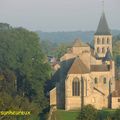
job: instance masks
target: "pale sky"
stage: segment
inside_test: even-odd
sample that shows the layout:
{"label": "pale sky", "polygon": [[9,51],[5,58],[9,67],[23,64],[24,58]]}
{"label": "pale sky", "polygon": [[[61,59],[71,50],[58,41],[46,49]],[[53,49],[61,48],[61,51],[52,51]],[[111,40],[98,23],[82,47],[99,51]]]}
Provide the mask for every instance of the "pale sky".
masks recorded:
{"label": "pale sky", "polygon": [[[85,30],[96,30],[98,25],[102,10],[102,0],[0,0],[0,22],[8,23],[15,27],[17,27],[21,26],[28,29],[32,30],[51,31],[66,31]],[[106,16],[110,29],[119,29],[120,31],[120,0],[105,0],[105,4],[104,7],[106,15]]]}

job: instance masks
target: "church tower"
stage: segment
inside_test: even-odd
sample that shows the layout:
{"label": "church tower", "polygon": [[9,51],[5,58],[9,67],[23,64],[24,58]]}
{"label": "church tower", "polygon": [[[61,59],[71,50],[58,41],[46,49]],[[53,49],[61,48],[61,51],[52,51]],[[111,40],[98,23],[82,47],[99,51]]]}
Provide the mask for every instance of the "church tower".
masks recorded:
{"label": "church tower", "polygon": [[97,29],[94,35],[94,50],[96,51],[94,51],[96,55],[100,58],[101,58],[105,57],[106,53],[108,50],[112,53],[112,35],[108,26],[104,11],[103,10],[102,16],[101,16],[99,24]]}

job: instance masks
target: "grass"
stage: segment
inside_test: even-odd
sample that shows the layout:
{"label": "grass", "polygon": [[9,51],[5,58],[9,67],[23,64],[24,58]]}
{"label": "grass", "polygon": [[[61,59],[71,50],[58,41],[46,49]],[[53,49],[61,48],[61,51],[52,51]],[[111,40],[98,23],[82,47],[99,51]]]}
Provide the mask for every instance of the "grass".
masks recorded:
{"label": "grass", "polygon": [[[79,110],[75,111],[68,111],[62,110],[58,110],[55,112],[54,113],[52,116],[52,120],[76,120],[76,119],[78,116],[80,111]],[[99,119],[102,120],[103,120],[109,116],[112,116],[115,110],[105,109],[101,110],[99,110],[98,113]]]}
{"label": "grass", "polygon": [[[78,118],[79,112],[80,111],[66,111],[62,110],[58,110],[55,112],[54,113],[52,116],[52,120],[76,120],[77,116]],[[55,119],[55,117],[56,117],[56,118]]]}

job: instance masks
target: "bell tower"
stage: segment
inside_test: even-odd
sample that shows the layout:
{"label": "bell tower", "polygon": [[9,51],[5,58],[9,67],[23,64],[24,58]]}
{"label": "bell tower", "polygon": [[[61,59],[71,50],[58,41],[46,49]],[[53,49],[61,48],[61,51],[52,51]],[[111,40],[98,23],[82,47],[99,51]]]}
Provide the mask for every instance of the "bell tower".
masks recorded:
{"label": "bell tower", "polygon": [[94,35],[94,49],[95,55],[96,53],[98,57],[101,58],[105,57],[107,51],[110,50],[111,54],[112,52],[112,35],[107,23],[107,22],[104,11],[103,11],[99,22],[98,27]]}

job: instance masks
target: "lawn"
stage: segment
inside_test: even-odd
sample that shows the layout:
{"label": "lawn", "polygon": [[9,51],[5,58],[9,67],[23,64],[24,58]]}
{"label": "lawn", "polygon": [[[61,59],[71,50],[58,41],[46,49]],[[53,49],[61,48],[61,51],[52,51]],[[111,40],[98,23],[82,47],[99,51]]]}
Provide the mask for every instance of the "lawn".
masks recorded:
{"label": "lawn", "polygon": [[[79,114],[79,110],[77,111],[68,111],[62,110],[58,110],[55,112],[54,113],[52,116],[52,120],[76,120],[76,118],[77,118]],[[105,109],[103,110],[98,111],[98,113],[99,119],[103,120],[109,116],[111,116],[114,112],[116,110]]]}
{"label": "lawn", "polygon": [[[66,111],[62,110],[58,110],[55,112],[54,113],[52,116],[52,120],[76,120],[77,116],[79,115],[79,111]],[[56,117],[56,118],[55,119],[55,117]]]}

